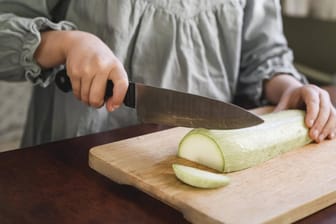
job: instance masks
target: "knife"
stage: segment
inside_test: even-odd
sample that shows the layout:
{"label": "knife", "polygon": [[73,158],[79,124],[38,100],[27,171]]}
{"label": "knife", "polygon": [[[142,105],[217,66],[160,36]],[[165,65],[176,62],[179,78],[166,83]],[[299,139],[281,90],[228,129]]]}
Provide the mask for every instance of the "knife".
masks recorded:
{"label": "knife", "polygon": [[[139,120],[144,123],[153,123],[177,126],[181,126],[195,128],[220,129],[233,129],[249,127],[262,123],[263,121],[260,117],[236,105],[205,97],[167,89],[150,86],[138,83],[130,82],[124,101],[124,105],[136,109]],[[56,74],[55,81],[58,88],[64,92],[72,91],[71,82],[67,74],[65,68]],[[109,80],[106,87],[105,94],[105,100],[112,96],[113,88],[113,82]]]}

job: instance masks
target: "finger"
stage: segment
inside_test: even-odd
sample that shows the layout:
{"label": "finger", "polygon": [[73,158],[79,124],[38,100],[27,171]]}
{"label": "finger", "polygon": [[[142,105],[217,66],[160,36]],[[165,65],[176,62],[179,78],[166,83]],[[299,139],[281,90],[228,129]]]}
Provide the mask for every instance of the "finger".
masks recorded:
{"label": "finger", "polygon": [[289,96],[291,95],[287,94],[284,94],[281,98],[279,102],[275,108],[274,107],[274,112],[277,112],[288,108],[289,101],[290,97]]}
{"label": "finger", "polygon": [[329,139],[333,139],[336,138],[336,108],[334,107],[333,107],[330,114],[330,118],[328,122],[329,125],[329,121],[331,126],[332,124],[332,127],[330,127],[330,131],[328,137]]}
{"label": "finger", "polygon": [[313,131],[313,133],[319,133],[318,136],[314,136],[316,142],[319,142],[317,143],[324,141],[329,135],[331,130],[329,129],[331,129],[333,125],[329,124],[328,119],[324,124],[324,126],[323,127],[319,127],[322,126],[323,124],[323,123],[318,127],[314,128],[315,127],[311,128],[316,130],[318,131]]}
{"label": "finger", "polygon": [[302,90],[302,97],[306,105],[306,109],[307,113],[306,112],[305,122],[308,128],[311,128],[314,124],[316,121],[317,116],[318,118],[320,103],[320,99],[318,91],[313,87],[307,87]]}
{"label": "finger", "polygon": [[78,76],[79,72],[72,66],[70,66],[71,62],[68,62],[67,67],[68,76],[69,76],[71,82],[72,90],[73,93],[77,99],[81,100],[80,87],[81,89],[81,80],[79,74]]}
{"label": "finger", "polygon": [[324,91],[320,91],[319,95],[320,101],[319,110],[318,115],[310,131],[311,137],[318,142],[323,141],[326,136],[323,135],[322,131],[325,125],[326,125],[330,115],[331,110],[331,106],[329,97]]}
{"label": "finger", "polygon": [[335,138],[336,126],[336,114],[335,109],[331,108],[330,116],[329,116],[328,120],[321,133],[319,137],[319,142],[323,141],[326,138],[332,139]]}
{"label": "finger", "polygon": [[336,137],[336,129],[334,126],[333,130],[328,136],[329,139],[335,139]]}
{"label": "finger", "polygon": [[101,75],[96,75],[93,80],[91,85],[89,97],[89,104],[94,107],[98,108],[104,105],[104,98],[106,86],[108,79],[108,75],[100,74]]}
{"label": "finger", "polygon": [[81,87],[80,91],[81,97],[81,101],[91,106],[89,98],[90,94],[90,90],[94,76],[96,76],[93,74],[88,74],[84,76],[83,76],[81,80]]}
{"label": "finger", "polygon": [[119,107],[122,103],[127,91],[128,87],[128,81],[127,74],[122,65],[120,62],[117,62],[113,69],[111,71],[109,75],[109,79],[113,81],[114,86],[113,90],[113,94],[112,98],[109,98],[106,105],[108,110],[112,111]]}
{"label": "finger", "polygon": [[78,100],[81,100],[81,96],[80,92],[82,91],[80,91],[81,85],[81,80],[78,78],[70,77],[71,84],[72,88],[72,91],[75,96]]}

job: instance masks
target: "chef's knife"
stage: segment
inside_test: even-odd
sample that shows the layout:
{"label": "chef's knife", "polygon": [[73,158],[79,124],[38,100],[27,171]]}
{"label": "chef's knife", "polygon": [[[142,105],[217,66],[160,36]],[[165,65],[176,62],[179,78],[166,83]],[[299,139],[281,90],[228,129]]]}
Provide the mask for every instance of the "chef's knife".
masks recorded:
{"label": "chef's knife", "polygon": [[[220,101],[200,96],[177,91],[150,86],[138,83],[130,82],[124,102],[125,105],[136,109],[140,121],[146,123],[153,123],[196,128],[219,129],[231,129],[242,128],[256,125],[264,122],[260,117],[238,106]],[[64,92],[68,92],[72,90],[71,82],[65,70],[61,70],[56,76],[55,80],[57,87]],[[110,79],[107,83],[105,94],[105,100],[112,96],[113,84]]]}

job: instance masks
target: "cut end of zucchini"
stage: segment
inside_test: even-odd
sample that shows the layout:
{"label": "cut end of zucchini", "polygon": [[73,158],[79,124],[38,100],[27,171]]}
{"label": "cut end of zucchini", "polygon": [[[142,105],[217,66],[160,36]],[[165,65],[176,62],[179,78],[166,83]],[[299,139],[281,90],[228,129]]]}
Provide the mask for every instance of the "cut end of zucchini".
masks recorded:
{"label": "cut end of zucchini", "polygon": [[183,182],[189,185],[200,188],[218,188],[226,185],[230,182],[228,177],[223,175],[224,174],[218,174],[202,170],[195,168],[182,165],[178,164],[173,164],[172,166],[175,174],[178,179]]}
{"label": "cut end of zucchini", "polygon": [[217,130],[195,129],[191,131],[181,140],[178,151],[178,156],[185,159],[195,162],[222,172],[230,172],[242,170],[259,164],[275,157],[281,154],[305,145],[312,141],[308,135],[308,129],[304,123],[305,111],[299,110],[287,110],[268,114],[262,116],[265,121],[264,123],[252,127],[232,130]]}
{"label": "cut end of zucchini", "polygon": [[224,160],[220,148],[214,140],[208,136],[197,132],[203,132],[204,134],[205,129],[195,129],[186,135],[182,140],[179,146],[178,155],[180,157],[201,164],[219,171],[223,173],[224,167]]}

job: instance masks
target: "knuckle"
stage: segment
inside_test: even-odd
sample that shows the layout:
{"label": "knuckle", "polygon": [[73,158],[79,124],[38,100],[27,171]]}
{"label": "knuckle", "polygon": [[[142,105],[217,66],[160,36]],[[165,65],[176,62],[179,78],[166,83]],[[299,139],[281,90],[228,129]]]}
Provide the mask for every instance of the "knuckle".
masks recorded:
{"label": "knuckle", "polygon": [[78,75],[81,76],[91,77],[93,74],[93,67],[89,65],[83,65],[81,68],[81,69]]}
{"label": "knuckle", "polygon": [[99,57],[101,56],[96,55],[96,57],[94,57],[94,61],[93,62],[95,66],[96,66],[98,70],[106,70],[106,68],[108,68],[110,64],[111,64],[110,59],[103,57]]}
{"label": "knuckle", "polygon": [[302,92],[306,94],[307,94],[318,97],[318,96],[320,93],[320,88],[313,84],[309,84],[305,85],[302,89]]}
{"label": "knuckle", "polygon": [[308,84],[306,85],[308,89],[313,90],[315,91],[320,89],[317,85],[313,84]]}
{"label": "knuckle", "polygon": [[310,91],[314,88],[312,84],[309,84],[305,85],[301,88],[303,92],[304,91]]}
{"label": "knuckle", "polygon": [[322,89],[320,89],[320,94],[323,98],[324,97],[329,100],[330,99],[330,95],[329,94],[326,90]]}
{"label": "knuckle", "polygon": [[79,67],[77,66],[74,67],[73,66],[69,72],[69,74],[71,77],[76,79],[80,77],[80,72],[81,74]]}
{"label": "knuckle", "polygon": [[79,73],[80,67],[75,65],[72,65],[70,71],[72,74],[76,74]]}
{"label": "knuckle", "polygon": [[90,100],[90,105],[97,108],[101,107],[103,105],[103,101],[102,100],[94,99],[92,100]]}

